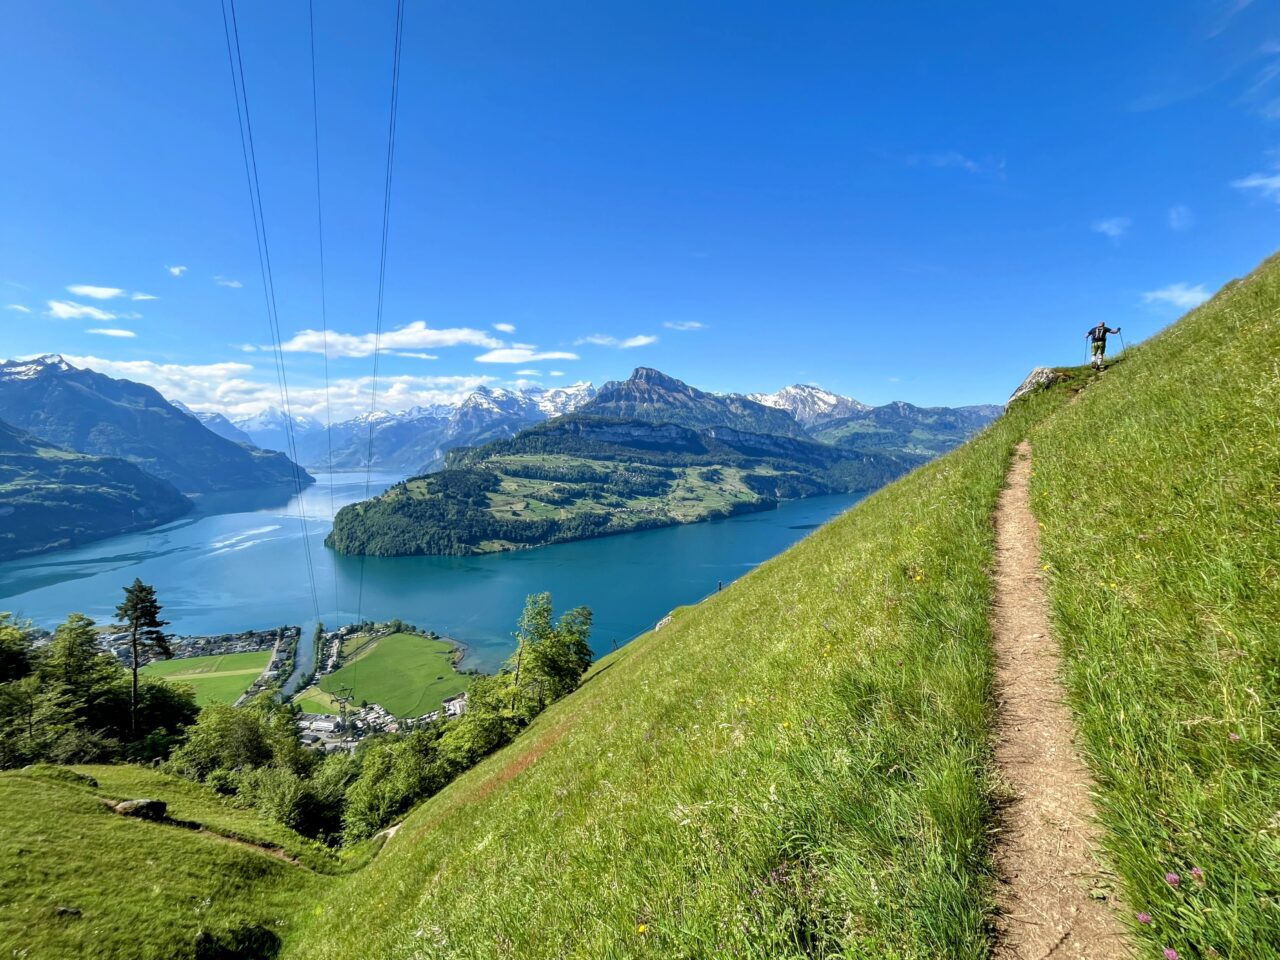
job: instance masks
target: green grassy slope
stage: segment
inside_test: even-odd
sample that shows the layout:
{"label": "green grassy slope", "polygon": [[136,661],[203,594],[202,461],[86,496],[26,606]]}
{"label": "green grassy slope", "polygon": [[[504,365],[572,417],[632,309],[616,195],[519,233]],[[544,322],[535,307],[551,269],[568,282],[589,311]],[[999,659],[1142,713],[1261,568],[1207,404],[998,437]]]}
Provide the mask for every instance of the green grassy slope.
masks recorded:
{"label": "green grassy slope", "polygon": [[601,663],[582,690],[548,710],[517,742],[417,810],[371,868],[336,889],[292,946],[293,957],[339,957],[358,951],[385,957],[819,956],[978,957],[986,955],[989,689],[991,669],[987,620],[991,512],[1012,448],[1032,420],[1061,401],[1060,394],[1037,397],[964,450],[892,486],[715,597]]}
{"label": "green grassy slope", "polygon": [[[71,957],[92,957],[107,960],[170,960],[193,957],[201,930],[222,943],[232,942],[233,932],[260,927],[257,937],[269,941],[283,936],[292,916],[313,896],[323,878],[309,870],[228,842],[218,836],[167,825],[142,822],[112,813],[97,797],[113,795],[110,783],[96,789],[47,776],[12,771],[0,775],[0,929],[0,955],[61,960]],[[272,829],[249,813],[223,813],[249,835]],[[175,815],[191,815],[199,801],[174,799]],[[146,783],[147,795],[155,795],[157,783]]]}
{"label": "green grassy slope", "polygon": [[175,682],[189,685],[195,690],[197,701],[202,706],[212,702],[234,703],[261,673],[270,659],[270,650],[242,653],[155,661],[144,667],[141,672]]}
{"label": "green grassy slope", "polygon": [[[990,659],[987,619],[992,510],[1014,443],[1025,434],[1033,439],[1035,507],[1046,526],[1047,581],[1068,659],[1068,689],[1098,781],[1105,843],[1142,956],[1247,957],[1280,956],[1280,832],[1277,828],[1278,581],[1276,359],[1280,354],[1280,266],[1270,263],[1101,376],[1073,370],[1072,380],[1022,403],[978,440],[882,492],[726,591],[604,662],[582,691],[550,709],[519,741],[420,808],[360,882],[384,892],[371,903],[339,885],[287,947],[288,956],[336,957],[364,946],[383,957],[500,956],[985,957],[990,949],[988,845],[999,784],[989,767]],[[1064,405],[1065,395],[1087,384],[1079,404]]]}
{"label": "green grassy slope", "polygon": [[[1068,659],[1067,678],[1092,768],[1098,778],[1109,852],[1126,882],[1128,903],[1154,918],[1144,932],[1152,947],[1169,946],[1185,957],[1280,957],[1280,260],[1273,260],[1134,353],[1071,406],[1034,433],[1034,506],[1045,526],[1043,541],[1057,630]],[[1171,872],[1181,876],[1176,889],[1163,878]],[[1190,872],[1194,866],[1204,871],[1203,885]]]}

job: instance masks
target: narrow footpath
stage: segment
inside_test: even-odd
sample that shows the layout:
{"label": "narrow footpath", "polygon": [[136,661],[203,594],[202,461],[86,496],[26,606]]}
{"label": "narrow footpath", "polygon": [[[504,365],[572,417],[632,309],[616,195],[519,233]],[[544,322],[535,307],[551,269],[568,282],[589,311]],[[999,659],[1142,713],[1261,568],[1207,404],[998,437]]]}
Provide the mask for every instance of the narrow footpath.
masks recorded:
{"label": "narrow footpath", "polygon": [[999,709],[995,758],[1001,775],[1010,787],[1014,797],[1003,811],[995,853],[997,866],[1004,883],[1000,898],[995,956],[998,960],[1039,960],[1075,958],[1110,960],[1131,956],[1123,929],[1108,900],[1111,884],[1100,885],[1100,869],[1093,853],[1097,837],[1088,771],[1076,753],[1074,725],[1059,678],[1062,661],[1049,627],[1049,610],[1041,578],[1040,539],[1029,496],[1031,464],[1029,443],[1019,445],[995,514],[997,557],[993,624]]}

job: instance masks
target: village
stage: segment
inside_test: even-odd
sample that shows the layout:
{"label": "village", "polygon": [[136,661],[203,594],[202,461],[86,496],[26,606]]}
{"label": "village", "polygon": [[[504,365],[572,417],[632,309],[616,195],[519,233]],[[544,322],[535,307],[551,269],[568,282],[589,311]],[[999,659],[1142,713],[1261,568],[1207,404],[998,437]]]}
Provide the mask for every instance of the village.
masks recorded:
{"label": "village", "polygon": [[380,705],[372,703],[346,711],[345,715],[302,713],[297,718],[300,742],[306,747],[326,752],[353,751],[362,739],[375,734],[406,732],[417,727],[460,716],[467,711],[468,693],[464,692],[444,701],[440,709],[415,718],[397,718]]}

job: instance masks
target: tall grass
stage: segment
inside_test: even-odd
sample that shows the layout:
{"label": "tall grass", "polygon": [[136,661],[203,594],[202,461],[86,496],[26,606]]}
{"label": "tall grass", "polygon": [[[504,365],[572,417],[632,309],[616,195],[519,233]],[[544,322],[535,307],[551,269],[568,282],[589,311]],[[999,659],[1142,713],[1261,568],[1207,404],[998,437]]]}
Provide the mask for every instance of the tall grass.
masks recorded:
{"label": "tall grass", "polygon": [[967,448],[893,485],[723,592],[599,664],[583,689],[549,710],[513,744],[418,809],[371,867],[335,886],[286,946],[295,957],[769,957],[982,958],[988,954],[990,789],[990,517],[1014,445],[1061,397],[1050,393],[1025,404]]}
{"label": "tall grass", "polygon": [[1033,432],[1035,509],[1044,526],[1043,557],[1050,564],[1053,616],[1067,659],[1067,681],[1098,788],[1107,852],[1124,880],[1127,917],[1154,957],[1169,947],[1183,957],[1280,958],[1280,261],[1272,261],[1130,355],[1069,407]]}

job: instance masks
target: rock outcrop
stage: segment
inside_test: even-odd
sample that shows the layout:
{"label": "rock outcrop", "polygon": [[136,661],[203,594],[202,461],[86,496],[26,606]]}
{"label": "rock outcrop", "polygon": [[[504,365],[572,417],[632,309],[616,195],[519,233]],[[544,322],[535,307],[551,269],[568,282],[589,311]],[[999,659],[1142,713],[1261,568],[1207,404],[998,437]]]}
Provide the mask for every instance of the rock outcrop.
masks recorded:
{"label": "rock outcrop", "polygon": [[1021,384],[1014,392],[1006,403],[1006,409],[1014,402],[1025,396],[1051,385],[1060,379],[1062,375],[1050,367],[1037,367],[1031,371]]}
{"label": "rock outcrop", "polygon": [[163,820],[167,812],[167,805],[164,801],[152,799],[136,799],[117,802],[112,808],[115,812],[125,816],[154,821]]}

